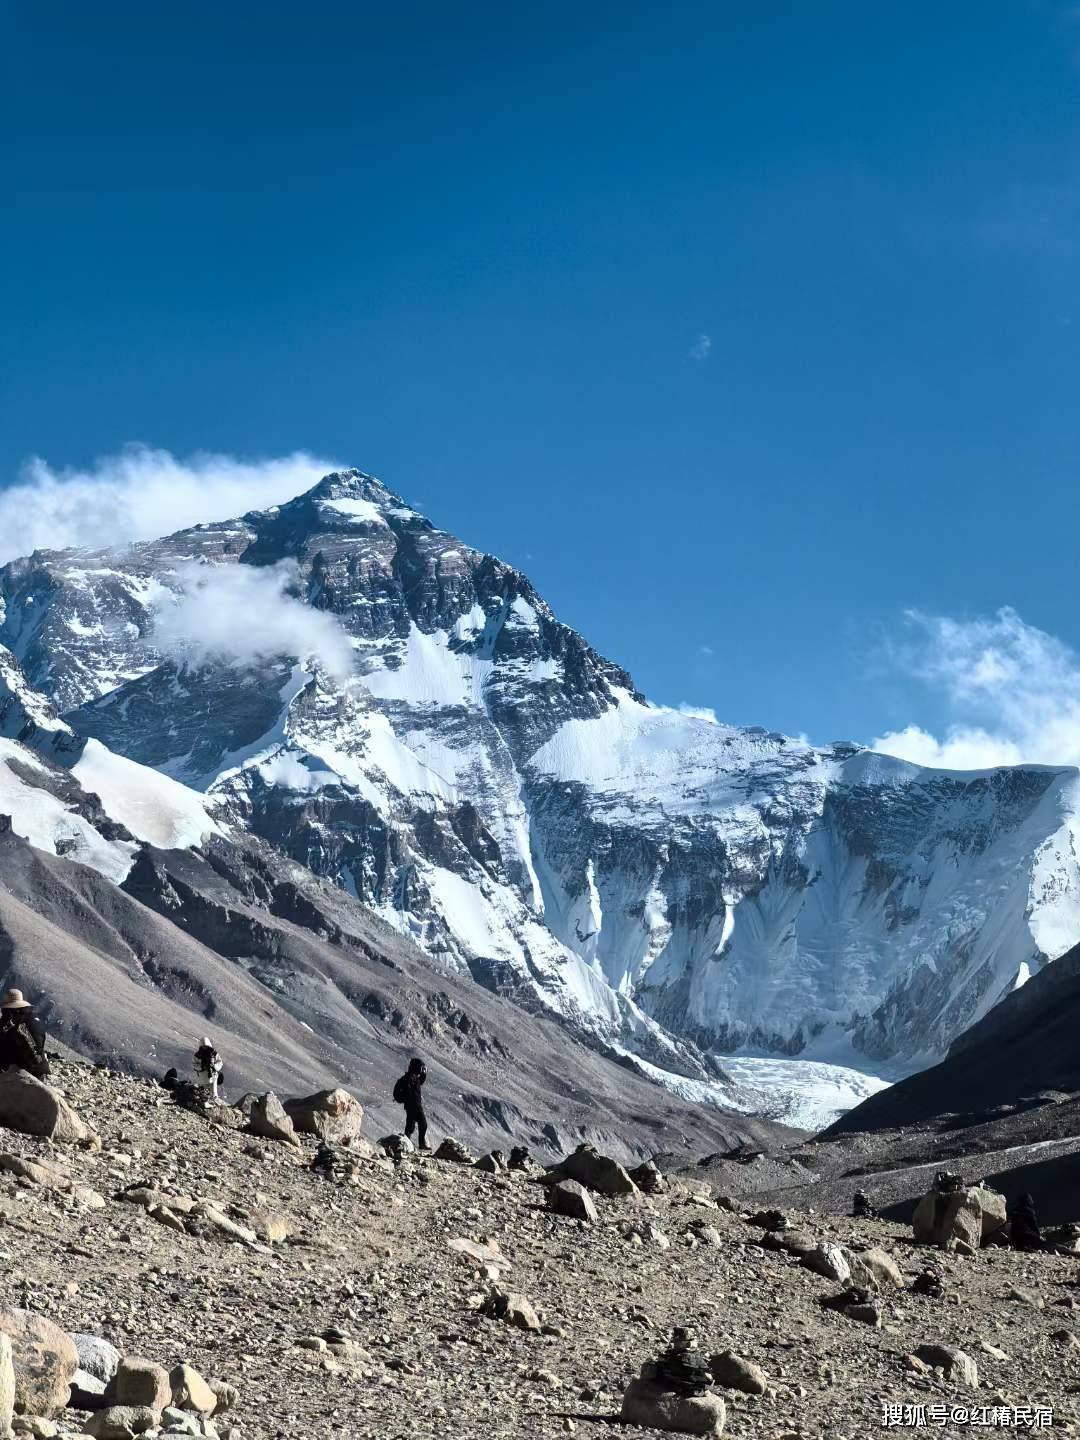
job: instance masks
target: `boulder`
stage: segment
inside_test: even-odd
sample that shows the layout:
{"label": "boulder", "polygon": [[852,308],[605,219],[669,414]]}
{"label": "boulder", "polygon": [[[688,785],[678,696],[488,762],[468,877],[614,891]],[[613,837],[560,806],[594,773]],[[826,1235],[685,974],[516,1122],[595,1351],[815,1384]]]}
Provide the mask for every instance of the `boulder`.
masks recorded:
{"label": "boulder", "polygon": [[916,1242],[935,1246],[942,1249],[977,1249],[1007,1222],[1005,1197],[984,1186],[978,1185],[949,1191],[929,1190],[918,1203],[912,1219],[913,1236]]}
{"label": "boulder", "polygon": [[976,1363],[963,1351],[951,1346],[934,1344],[922,1344],[914,1352],[917,1358],[932,1368],[943,1370],[946,1378],[974,1389],[978,1386],[978,1371]]}
{"label": "boulder", "polygon": [[718,1436],[722,1434],[726,1418],[726,1407],[722,1398],[711,1394],[689,1395],[667,1388],[658,1380],[639,1378],[631,1382],[624,1393],[619,1418],[625,1424],[697,1436]]}
{"label": "boulder", "polygon": [[107,1408],[109,1401],[106,1396],[107,1384],[81,1368],[76,1370],[71,1382],[68,1405],[72,1408],[89,1411]]}
{"label": "boulder", "polygon": [[79,1364],[75,1343],[58,1325],[41,1315],[26,1310],[0,1308],[0,1334],[7,1335],[11,1343],[15,1373],[15,1407],[19,1412],[48,1418],[60,1413],[67,1406],[71,1381]]}
{"label": "boulder", "polygon": [[[875,1283],[877,1288],[884,1290],[891,1288],[904,1288],[905,1283],[903,1275],[896,1261],[885,1250],[875,1247],[861,1252],[853,1258],[853,1273],[857,1264]],[[864,1278],[857,1275],[857,1279]]]}
{"label": "boulder", "polygon": [[0,1334],[0,1437],[8,1437],[11,1433],[11,1423],[13,1418],[16,1386],[11,1339],[7,1334]]}
{"label": "boulder", "polygon": [[185,1227],[204,1237],[229,1241],[238,1241],[246,1245],[256,1244],[258,1237],[255,1230],[234,1220],[223,1212],[217,1205],[209,1201],[200,1201],[195,1204]]}
{"label": "boulder", "polygon": [[157,1427],[161,1413],[148,1407],[133,1407],[116,1405],[97,1412],[86,1424],[86,1433],[96,1440],[131,1440],[132,1436],[141,1435]]}
{"label": "boulder", "polygon": [[709,1360],[709,1368],[715,1383],[725,1388],[734,1389],[750,1394],[760,1395],[766,1393],[768,1386],[767,1376],[760,1366],[743,1358],[729,1350],[711,1356]]}
{"label": "boulder", "polygon": [[117,1405],[134,1408],[146,1407],[159,1411],[172,1400],[172,1391],[169,1374],[163,1367],[147,1359],[135,1357],[123,1357],[114,1377],[109,1386],[109,1398],[115,1401]]}
{"label": "boulder", "polygon": [[434,1152],[434,1158],[438,1160],[470,1165],[476,1164],[475,1158],[466,1146],[451,1137],[446,1137]]}
{"label": "boulder", "polygon": [[186,1364],[179,1364],[173,1368],[168,1377],[171,1388],[173,1405],[179,1409],[206,1417],[213,1413],[218,1403],[218,1398],[214,1391],[197,1370]]}
{"label": "boulder", "polygon": [[502,1320],[515,1327],[526,1331],[539,1332],[541,1328],[539,1319],[530,1301],[522,1294],[493,1289],[481,1307],[483,1314]]}
{"label": "boulder", "polygon": [[600,1154],[590,1144],[582,1144],[572,1154],[557,1165],[548,1170],[547,1177],[553,1183],[566,1179],[574,1180],[594,1192],[612,1196],[637,1193],[638,1188],[625,1168],[615,1160]]}
{"label": "boulder", "polygon": [[62,1166],[47,1160],[34,1160],[19,1156],[3,1153],[0,1157],[0,1170],[27,1180],[44,1188],[70,1192],[72,1188],[72,1179],[70,1173]]}
{"label": "boulder", "polygon": [[818,1243],[814,1237],[807,1232],[793,1229],[766,1232],[760,1242],[763,1248],[787,1253],[798,1256],[802,1256],[815,1250]]}
{"label": "boulder", "polygon": [[502,1174],[508,1169],[503,1152],[496,1150],[487,1154],[476,1161],[475,1168],[483,1172],[491,1174]]}
{"label": "boulder", "polygon": [[178,1410],[189,1410],[197,1416],[212,1416],[217,1407],[217,1396],[196,1369],[191,1365],[175,1365],[168,1373],[168,1382],[173,1390],[173,1403]]}
{"label": "boulder", "polygon": [[97,1137],[84,1123],[59,1092],[21,1069],[0,1072],[0,1126],[25,1134],[50,1138],[59,1143],[90,1144],[97,1142]]}
{"label": "boulder", "polygon": [[216,1398],[216,1405],[214,1413],[216,1415],[233,1408],[239,1403],[239,1392],[237,1388],[228,1382],[217,1380],[213,1380],[208,1383]]}
{"label": "boulder", "polygon": [[384,1155],[399,1163],[405,1158],[415,1153],[415,1147],[411,1139],[403,1134],[399,1133],[383,1137],[377,1142]]}
{"label": "boulder", "polygon": [[292,1120],[286,1112],[279,1099],[271,1091],[257,1098],[251,1108],[248,1120],[248,1131],[261,1137],[296,1146],[300,1145]]}
{"label": "boulder", "polygon": [[447,1241],[448,1248],[455,1253],[466,1263],[477,1269],[481,1269],[485,1266],[495,1266],[501,1269],[509,1269],[511,1263],[503,1254],[498,1242],[494,1240],[482,1243],[478,1243],[464,1238],[453,1238]]}
{"label": "boulder", "polygon": [[340,1143],[360,1137],[364,1112],[361,1104],[351,1093],[341,1087],[322,1091],[307,1097],[286,1101],[283,1108],[292,1121],[296,1131],[317,1136],[332,1143]]}
{"label": "boulder", "polygon": [[103,1338],[82,1332],[73,1332],[70,1337],[75,1345],[79,1369],[103,1383],[108,1383],[115,1375],[122,1359],[121,1352],[113,1345]]}
{"label": "boulder", "polygon": [[664,1193],[667,1188],[667,1184],[660,1170],[652,1160],[648,1160],[628,1172],[630,1178],[645,1194],[655,1194]]}
{"label": "boulder", "polygon": [[802,1266],[823,1277],[840,1284],[846,1283],[851,1278],[851,1268],[847,1254],[841,1246],[828,1242],[822,1242],[812,1250],[802,1255],[800,1262]]}
{"label": "boulder", "polygon": [[555,1213],[592,1224],[598,1221],[598,1212],[594,1201],[582,1184],[572,1180],[562,1180],[548,1189],[548,1206]]}

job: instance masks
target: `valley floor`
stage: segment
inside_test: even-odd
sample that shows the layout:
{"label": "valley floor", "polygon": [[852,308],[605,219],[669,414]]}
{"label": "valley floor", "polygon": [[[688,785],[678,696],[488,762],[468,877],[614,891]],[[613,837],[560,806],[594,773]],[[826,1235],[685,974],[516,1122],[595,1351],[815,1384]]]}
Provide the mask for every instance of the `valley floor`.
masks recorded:
{"label": "valley floor", "polygon": [[[944,1276],[942,1299],[900,1290],[883,1295],[880,1330],[821,1309],[818,1298],[840,1288],[759,1244],[762,1231],[716,1205],[705,1185],[675,1180],[664,1196],[597,1199],[599,1222],[592,1226],[548,1214],[540,1187],[518,1172],[498,1177],[430,1158],[363,1162],[354,1181],[325,1181],[309,1170],[315,1142],[298,1151],[178,1109],[154,1085],[79,1064],[58,1065],[57,1083],[104,1141],[100,1154],[69,1150],[3,1131],[0,1146],[12,1154],[59,1160],[107,1201],[95,1211],[67,1194],[0,1176],[0,1238],[5,1266],[5,1302],[41,1310],[69,1330],[90,1331],[168,1366],[186,1358],[207,1377],[235,1384],[240,1402],[217,1423],[243,1440],[456,1440],[622,1434],[650,1439],[657,1431],[609,1429],[626,1382],[668,1342],[673,1325],[691,1325],[706,1354],[729,1348],[764,1368],[770,1385],[761,1398],[728,1391],[727,1434],[759,1440],[860,1440],[883,1429],[883,1405],[1051,1406],[1056,1434],[1080,1433],[1080,1259],[987,1250],[969,1260],[913,1247],[903,1224],[791,1213],[799,1228],[856,1249],[876,1244],[891,1253],[909,1279],[929,1264]],[[256,1247],[175,1233],[116,1193],[134,1182],[285,1217],[294,1232],[285,1243]],[[510,1267],[499,1283],[530,1298],[548,1333],[525,1333],[477,1312],[488,1283],[446,1243],[455,1237],[498,1242]],[[905,1370],[905,1356],[927,1342],[961,1347],[978,1364],[978,1388],[955,1388],[936,1374]],[[351,1358],[297,1345],[334,1326],[357,1343]]]}

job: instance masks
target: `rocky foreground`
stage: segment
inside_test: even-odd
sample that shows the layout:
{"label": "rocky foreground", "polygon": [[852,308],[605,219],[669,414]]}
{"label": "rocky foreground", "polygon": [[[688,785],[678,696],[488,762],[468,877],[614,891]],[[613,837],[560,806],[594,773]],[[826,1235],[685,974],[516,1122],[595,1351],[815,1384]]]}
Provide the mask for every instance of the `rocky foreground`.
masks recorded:
{"label": "rocky foreground", "polygon": [[[320,1154],[314,1135],[279,1139],[248,1134],[243,1111],[223,1107],[206,1116],[179,1107],[156,1085],[80,1064],[60,1064],[53,1079],[96,1138],[49,1141],[0,1129],[0,1252],[5,1263],[4,1306],[28,1309],[70,1331],[110,1342],[150,1381],[186,1363],[218,1393],[213,1414],[182,1403],[133,1419],[147,1434],[219,1435],[224,1440],[388,1440],[609,1434],[658,1436],[658,1429],[617,1424],[625,1389],[670,1346],[675,1326],[689,1328],[727,1434],[771,1440],[857,1440],[921,1404],[926,1418],[998,1414],[997,1424],[1025,1428],[1051,1412],[1058,1434],[1080,1430],[1080,1257],[990,1249],[963,1256],[913,1244],[908,1225],[814,1214],[754,1215],[697,1182],[671,1179],[618,1196],[564,1188],[556,1204],[585,1218],[552,1213],[536,1170],[505,1170],[407,1154],[396,1163],[373,1145]],[[127,1436],[97,1411],[67,1408],[48,1418],[15,1417],[16,1433]],[[969,1428],[958,1418],[942,1434]]]}

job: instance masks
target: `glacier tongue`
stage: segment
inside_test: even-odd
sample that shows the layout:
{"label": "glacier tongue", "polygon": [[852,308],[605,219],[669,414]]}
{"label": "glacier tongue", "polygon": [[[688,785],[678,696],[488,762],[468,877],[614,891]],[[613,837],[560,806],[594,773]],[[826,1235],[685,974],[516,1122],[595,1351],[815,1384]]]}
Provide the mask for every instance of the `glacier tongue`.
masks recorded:
{"label": "glacier tongue", "polygon": [[[374,478],[348,470],[282,507],[102,554],[43,552],[0,569],[1,639],[23,663],[26,694],[6,700],[0,650],[0,734],[37,726],[57,745],[73,731],[102,743],[79,761],[139,829],[120,756],[203,793],[165,791],[165,836],[186,844],[205,822],[245,827],[349,891],[427,949],[434,961],[529,1005],[554,1009],[600,1043],[623,1047],[681,1084],[729,1088],[731,1066],[746,1094],[760,1091],[755,1073],[786,1094],[801,1074],[825,1108],[859,1091],[851,1066],[890,1072],[931,1061],[1011,988],[1080,939],[1076,771],[1035,766],[976,773],[934,772],[845,745],[821,747],[648,704],[626,673],[559,620],[520,572],[442,532]],[[262,669],[227,662],[183,668],[154,651],[155,610],[188,565],[277,565],[295,566],[300,598],[335,620],[352,644],[357,678],[343,685],[288,656]],[[794,1057],[841,1071],[786,1070]]]}

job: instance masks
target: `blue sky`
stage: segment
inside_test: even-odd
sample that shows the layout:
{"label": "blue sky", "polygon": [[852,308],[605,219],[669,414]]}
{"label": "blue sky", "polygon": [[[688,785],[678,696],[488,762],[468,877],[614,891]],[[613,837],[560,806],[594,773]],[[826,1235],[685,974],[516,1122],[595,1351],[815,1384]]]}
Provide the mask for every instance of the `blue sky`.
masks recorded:
{"label": "blue sky", "polygon": [[0,485],[16,482],[29,456],[80,468],[134,440],[173,451],[278,457],[302,449],[375,471],[446,527],[524,567],[562,616],[630,669],[654,699],[710,706],[727,719],[828,738],[868,739],[915,723],[941,737],[951,725],[1003,735],[1022,758],[1070,758],[1076,736],[1024,738],[1025,717],[1001,713],[1020,676],[1048,717],[1079,693],[1075,545],[1079,509],[1080,7],[1059,3],[793,3],[466,5],[79,3],[0,0],[0,42],[16,221],[6,229],[0,369]]}

